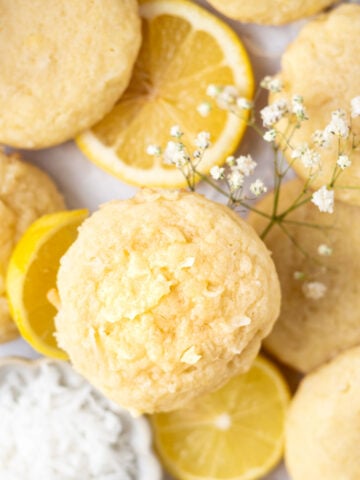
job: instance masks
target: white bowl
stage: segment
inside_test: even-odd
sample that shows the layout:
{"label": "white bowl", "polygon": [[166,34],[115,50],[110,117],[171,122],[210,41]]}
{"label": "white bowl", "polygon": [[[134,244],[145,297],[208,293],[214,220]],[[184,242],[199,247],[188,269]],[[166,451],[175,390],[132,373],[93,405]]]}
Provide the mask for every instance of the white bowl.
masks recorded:
{"label": "white bowl", "polygon": [[[152,450],[152,437],[151,430],[147,421],[144,417],[133,418],[129,412],[110,402],[111,407],[113,405],[117,414],[121,416],[123,424],[126,424],[126,428],[129,436],[129,441],[137,461],[138,475],[136,480],[160,480],[162,477],[162,469],[157,459]],[[29,372],[28,381],[31,381],[32,372],[44,364],[51,364],[65,376],[72,374],[81,377],[73,370],[69,363],[42,358],[35,360],[30,360],[18,357],[6,357],[0,359],[0,392],[7,373],[15,369],[20,370],[23,378],[26,368]],[[95,389],[92,389],[99,395],[103,395]],[[87,383],[85,379],[83,383]]]}

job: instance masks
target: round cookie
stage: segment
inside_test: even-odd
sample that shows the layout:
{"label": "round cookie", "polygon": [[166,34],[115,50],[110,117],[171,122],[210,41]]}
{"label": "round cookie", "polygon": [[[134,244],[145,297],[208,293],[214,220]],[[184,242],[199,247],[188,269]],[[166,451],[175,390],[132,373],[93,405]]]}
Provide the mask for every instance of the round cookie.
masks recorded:
{"label": "round cookie", "polygon": [[[284,86],[282,93],[270,95],[270,103],[280,96],[291,96],[297,94],[303,96],[309,119],[303,122],[300,129],[296,130],[292,139],[292,145],[296,146],[306,143],[311,144],[313,133],[317,130],[323,130],[330,122],[332,112],[342,108],[347,113],[350,120],[350,103],[352,99],[360,95],[360,87],[359,83],[360,73],[360,44],[358,40],[360,28],[360,5],[351,4],[345,4],[334,10],[329,15],[324,15],[306,25],[295,40],[287,49],[282,58],[282,68],[280,76]],[[353,204],[360,205],[360,148],[351,154],[352,165],[343,172],[336,185],[342,188],[336,190],[336,196],[342,201]],[[320,148],[322,169],[313,185],[317,188],[330,181],[338,156],[338,143],[336,137],[328,148]],[[301,177],[307,178],[309,171],[299,160],[294,163],[293,167]],[[352,127],[358,138],[360,134],[360,117],[352,118]],[[350,146],[350,139],[343,148],[341,153],[348,153]],[[286,154],[290,160],[291,152],[288,148]],[[280,122],[279,127],[283,128]],[[346,141],[342,140],[343,145]]]}
{"label": "round cookie", "polygon": [[[334,214],[321,213],[315,205],[310,202],[296,210],[287,217],[288,220],[332,227],[324,230],[297,225],[283,224],[297,242],[312,258],[306,258],[278,226],[274,226],[264,239],[265,243],[272,253],[279,277],[282,290],[282,303],[280,316],[273,330],[264,342],[265,348],[281,361],[302,372],[310,371],[344,350],[360,343],[360,312],[358,307],[360,299],[360,223],[360,208],[339,202],[335,202]],[[282,186],[279,213],[288,207],[301,191],[303,183],[299,180],[294,180]],[[266,220],[254,213],[250,216],[249,221],[260,234],[265,228]],[[268,194],[256,207],[261,210],[271,212],[273,204],[273,194]],[[333,251],[330,256],[323,256],[318,253],[318,249],[321,244],[324,251],[329,246]]]}
{"label": "round cookie", "polygon": [[268,251],[251,227],[229,209],[194,193],[171,191],[142,190],[131,200],[111,202],[105,205],[80,226],[78,238],[62,258],[57,281],[61,307],[55,319],[59,344],[67,351],[74,366],[81,374],[113,400],[136,413],[166,411],[181,407],[194,397],[220,387],[232,376],[249,368],[259,349],[262,338],[268,334],[279,313],[280,289],[274,266]]}
{"label": "round cookie", "polygon": [[5,292],[5,279],[7,266],[13,249],[16,243],[29,225],[39,217],[45,214],[64,209],[65,205],[62,197],[48,176],[37,168],[20,160],[15,155],[7,156],[0,151],[0,280],[0,342],[8,341],[16,337],[18,333],[15,325],[11,319]]}
{"label": "round cookie", "polygon": [[290,408],[286,428],[286,447],[285,460],[292,480],[358,480],[360,476],[359,447],[360,439],[360,348],[358,347],[344,353],[328,364],[309,375],[303,380]]}
{"label": "round cookie", "polygon": [[0,32],[0,109],[2,113],[0,119],[0,143],[23,148],[41,148],[51,146],[69,139],[98,121],[110,110],[127,86],[140,44],[140,24],[137,1],[133,0],[103,0],[95,2],[91,0],[63,0],[59,2],[46,0],[0,0],[1,27]]}
{"label": "round cookie", "polygon": [[207,0],[211,5],[225,15],[231,18],[244,22],[273,25],[279,25],[288,23],[298,19],[312,15],[337,2],[337,0],[269,0]]}

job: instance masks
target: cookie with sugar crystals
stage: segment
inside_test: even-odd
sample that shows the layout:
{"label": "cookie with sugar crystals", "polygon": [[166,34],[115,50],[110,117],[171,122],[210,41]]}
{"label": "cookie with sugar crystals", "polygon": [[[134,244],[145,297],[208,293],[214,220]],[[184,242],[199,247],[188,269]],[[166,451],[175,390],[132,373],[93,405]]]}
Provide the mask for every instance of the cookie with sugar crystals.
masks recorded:
{"label": "cookie with sugar crystals", "polygon": [[[314,225],[315,227],[286,223],[281,224],[288,230],[294,241],[309,255],[308,259],[276,224],[263,240],[272,253],[279,277],[282,291],[282,303],[280,316],[271,333],[264,341],[265,348],[281,361],[302,372],[307,372],[327,361],[342,351],[360,343],[360,314],[357,307],[360,297],[360,223],[360,208],[339,202],[335,202],[334,213],[321,213],[314,204],[310,202],[291,213],[286,219],[292,222]],[[303,182],[297,179],[286,183],[281,189],[279,212],[285,211],[301,192]],[[260,235],[267,223],[265,219],[253,212],[248,219]],[[257,204],[257,209],[271,213],[273,204],[273,193],[270,193]]]}
{"label": "cookie with sugar crystals", "polygon": [[0,281],[0,342],[5,342],[15,338],[18,334],[16,327],[10,316],[8,304],[5,292],[5,283],[6,271],[9,260],[16,243],[29,225],[42,215],[65,209],[63,198],[52,181],[44,172],[29,164],[22,161],[15,155],[7,156],[0,151]]}
{"label": "cookie with sugar crystals", "polygon": [[208,0],[211,5],[225,15],[231,18],[244,22],[273,25],[279,25],[288,23],[298,19],[312,15],[335,3],[338,0],[319,0],[315,1],[311,0],[223,0]]}
{"label": "cookie with sugar crystals", "polygon": [[[301,127],[295,131],[291,143],[295,148],[307,143],[313,145],[313,135],[317,130],[324,131],[331,121],[332,113],[342,109],[347,123],[351,122],[358,144],[360,133],[360,124],[359,107],[352,108],[351,101],[360,96],[360,44],[359,40],[360,22],[360,5],[352,4],[345,4],[305,25],[297,37],[289,46],[283,55],[281,72],[279,76],[283,84],[283,92],[270,95],[270,103],[283,96],[290,100],[293,95],[299,95],[303,97],[309,119],[302,122]],[[350,155],[352,165],[344,169],[336,184],[336,197],[347,203],[360,205],[360,147],[352,151],[352,138],[345,138],[347,132],[342,120],[335,117],[334,121],[336,128],[345,137],[340,137],[341,148],[338,147],[339,135],[329,135],[329,146],[315,148],[321,155],[321,170],[314,183],[316,188],[330,182],[339,154]],[[293,166],[300,176],[306,178],[309,174],[309,169],[298,159]],[[287,127],[283,120],[277,127],[281,130]],[[292,155],[289,148],[286,152],[289,161]],[[350,118],[355,109],[358,113],[356,118]]]}
{"label": "cookie with sugar crystals", "polygon": [[78,238],[62,258],[57,280],[60,308],[55,320],[59,344],[68,354],[75,368],[108,397],[136,413],[175,410],[197,396],[220,387],[232,376],[249,369],[259,349],[262,338],[269,333],[279,313],[280,290],[274,266],[268,251],[252,228],[227,207],[215,203],[198,194],[181,191],[142,190],[131,200],[109,202],[83,223],[79,230]]}
{"label": "cookie with sugar crystals", "polygon": [[0,142],[20,148],[41,148],[51,146],[72,138],[101,119],[113,106],[128,84],[140,44],[140,22],[136,0],[77,0],[50,1],[46,0],[0,0],[1,27],[0,32]]}
{"label": "cookie with sugar crystals", "polygon": [[342,354],[331,362],[305,377],[291,405],[286,426],[286,438],[285,459],[287,467],[293,480],[341,480],[358,480],[360,476],[360,467],[358,447],[360,442],[359,413],[360,409],[360,346]]}

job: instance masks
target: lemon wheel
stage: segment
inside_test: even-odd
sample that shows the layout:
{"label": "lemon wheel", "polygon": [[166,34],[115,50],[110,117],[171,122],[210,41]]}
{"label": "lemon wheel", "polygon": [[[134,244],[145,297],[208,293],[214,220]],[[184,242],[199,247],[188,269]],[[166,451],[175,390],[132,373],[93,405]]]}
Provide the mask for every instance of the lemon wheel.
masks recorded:
{"label": "lemon wheel", "polygon": [[8,266],[6,282],[6,288],[12,315],[22,336],[26,339],[35,350],[47,356],[59,359],[67,359],[67,354],[58,348],[55,336],[54,317],[57,311],[47,298],[48,292],[56,286],[56,277],[61,257],[76,238],[78,227],[88,215],[88,210],[76,210],[49,214],[39,218],[27,229],[14,250]]}
{"label": "lemon wheel", "polygon": [[184,177],[175,167],[163,164],[160,158],[147,155],[146,150],[151,143],[164,147],[169,139],[170,126],[179,125],[185,134],[184,140],[189,146],[200,131],[208,131],[211,135],[212,146],[206,153],[198,169],[207,174],[212,166],[223,163],[226,157],[235,150],[245,130],[245,122],[229,112],[215,108],[205,119],[197,111],[197,106],[206,99],[206,90],[209,84],[235,85],[243,96],[251,99],[253,92],[253,75],[248,56],[239,38],[227,25],[204,9],[186,0],[151,0],[140,3],[140,12],[143,22],[143,43],[129,87],[110,113],[100,123],[77,137],[77,144],[89,159],[103,169],[128,183],[141,186],[164,187],[173,188],[185,185]]}
{"label": "lemon wheel", "polygon": [[270,362],[259,356],[248,373],[235,377],[220,390],[197,399],[183,409],[173,412],[154,415],[151,419],[154,431],[156,447],[167,469],[179,480],[255,480],[267,474],[279,461],[283,452],[285,415],[289,401],[288,389],[278,369]]}

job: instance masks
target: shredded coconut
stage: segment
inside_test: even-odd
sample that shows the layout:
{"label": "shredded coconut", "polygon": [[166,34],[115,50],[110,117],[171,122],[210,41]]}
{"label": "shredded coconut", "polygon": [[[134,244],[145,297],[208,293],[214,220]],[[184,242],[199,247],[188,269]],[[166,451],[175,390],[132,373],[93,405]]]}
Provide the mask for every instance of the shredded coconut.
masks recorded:
{"label": "shredded coconut", "polygon": [[130,442],[131,430],[131,421],[129,414],[107,400],[96,391],[66,364],[45,363],[36,368],[20,366],[12,366],[4,371],[0,378],[0,416],[1,420],[0,439],[0,480],[72,480],[76,479],[89,480],[136,480],[138,476],[138,468],[135,453]]}

